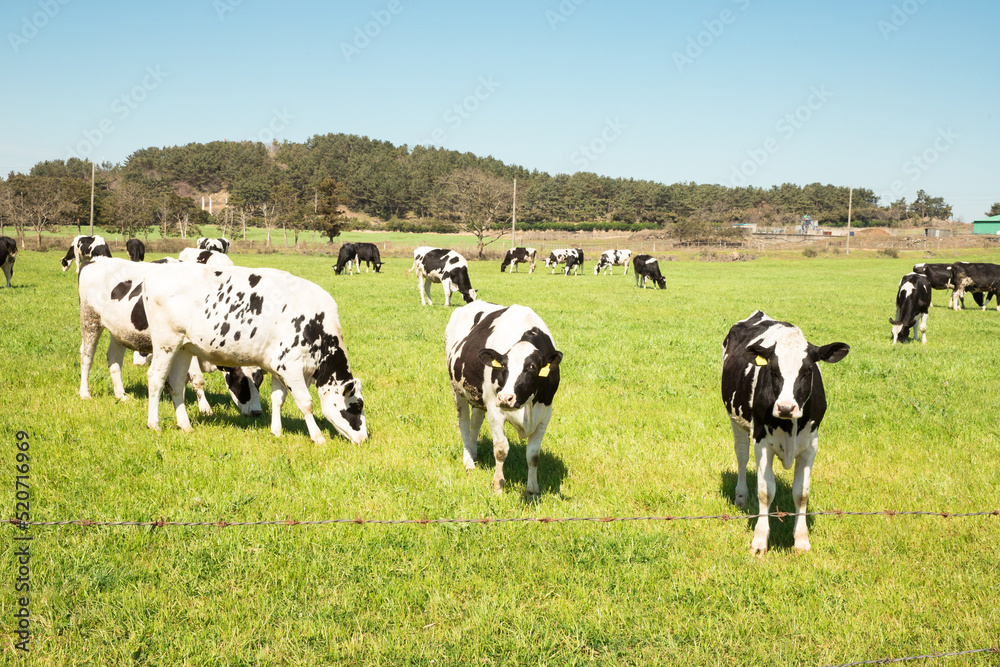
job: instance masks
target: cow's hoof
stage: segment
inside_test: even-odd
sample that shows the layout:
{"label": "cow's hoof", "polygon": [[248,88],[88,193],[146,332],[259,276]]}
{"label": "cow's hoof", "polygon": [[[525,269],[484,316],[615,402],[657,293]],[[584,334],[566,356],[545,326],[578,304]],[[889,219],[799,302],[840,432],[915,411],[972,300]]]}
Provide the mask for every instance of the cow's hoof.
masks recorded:
{"label": "cow's hoof", "polygon": [[464,465],[466,472],[470,472],[474,470],[475,468],[475,464],[474,460],[469,462],[465,462]]}
{"label": "cow's hoof", "polygon": [[160,432],[160,427],[158,423],[154,422],[148,422],[147,424],[147,428],[154,431]]}
{"label": "cow's hoof", "polygon": [[201,408],[200,406],[199,411],[202,416],[212,416],[213,414],[211,407],[209,407]]}
{"label": "cow's hoof", "polygon": [[194,432],[194,430],[190,425],[188,426],[178,426],[178,427],[182,432],[186,434],[190,434]]}
{"label": "cow's hoof", "polygon": [[493,485],[493,490],[497,495],[502,495],[505,483],[504,479],[499,481],[494,481],[492,487]]}
{"label": "cow's hoof", "polygon": [[116,396],[116,401],[124,403],[125,402],[129,400],[129,398],[127,394],[123,394],[120,396]]}
{"label": "cow's hoof", "polygon": [[734,499],[734,505],[738,508],[745,508],[747,504],[748,498],[748,494],[746,493],[741,494],[737,493]]}
{"label": "cow's hoof", "polygon": [[314,438],[311,438],[313,442],[317,445],[325,445],[326,441],[324,437],[321,435],[319,435]]}
{"label": "cow's hoof", "polygon": [[91,395],[88,393],[81,393],[80,395],[81,399],[87,400],[91,398]]}
{"label": "cow's hoof", "polygon": [[764,555],[767,551],[767,539],[760,540],[762,539],[755,538],[752,542],[750,551],[752,555]]}
{"label": "cow's hoof", "polygon": [[800,552],[807,552],[811,551],[811,544],[807,538],[801,538],[795,540],[795,549]]}

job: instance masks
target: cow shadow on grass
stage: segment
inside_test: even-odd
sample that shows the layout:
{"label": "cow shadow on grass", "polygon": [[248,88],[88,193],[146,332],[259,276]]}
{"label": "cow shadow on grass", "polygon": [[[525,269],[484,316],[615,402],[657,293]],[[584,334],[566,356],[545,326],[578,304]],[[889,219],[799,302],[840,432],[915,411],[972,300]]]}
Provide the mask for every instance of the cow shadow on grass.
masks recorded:
{"label": "cow shadow on grass", "polygon": [[[540,495],[561,495],[561,485],[567,474],[567,469],[561,458],[546,451],[543,441],[538,464],[538,478]],[[528,473],[526,455],[526,444],[522,442],[510,442],[508,454],[503,469],[507,490],[514,484],[526,489]],[[491,479],[496,467],[496,462],[493,451],[492,437],[488,434],[478,439],[476,468],[489,471]],[[522,498],[529,499],[522,494]]]}
{"label": "cow shadow on grass", "polygon": [[[270,404],[262,402],[262,414],[254,416],[243,416],[228,393],[214,392],[206,388],[206,398],[213,411],[211,415],[200,414],[196,393],[189,384],[185,391],[185,407],[192,425],[202,424],[217,426],[233,425],[243,428],[262,424],[269,429],[270,425]],[[147,384],[142,381],[129,382],[125,381],[124,386],[127,399],[147,403],[149,397]],[[297,418],[282,416],[283,429],[294,433],[300,431],[308,436],[308,430],[302,417]],[[164,416],[175,419],[169,390],[166,386],[160,396],[160,416],[162,421]]]}
{"label": "cow shadow on grass", "polygon": [[[747,475],[749,498],[746,508],[735,508],[734,499],[738,476],[736,472],[727,470],[721,473],[720,478],[719,492],[737,511],[747,519],[747,532],[752,534],[757,520],[759,504],[756,492],[756,470],[748,468]],[[781,520],[772,516],[770,522],[769,549],[794,549],[794,516],[789,516]],[[775,498],[770,508],[771,513],[781,511],[793,514],[796,510],[792,494],[792,485],[776,473],[775,478],[776,487]],[[806,516],[807,526],[811,531],[814,517]]]}

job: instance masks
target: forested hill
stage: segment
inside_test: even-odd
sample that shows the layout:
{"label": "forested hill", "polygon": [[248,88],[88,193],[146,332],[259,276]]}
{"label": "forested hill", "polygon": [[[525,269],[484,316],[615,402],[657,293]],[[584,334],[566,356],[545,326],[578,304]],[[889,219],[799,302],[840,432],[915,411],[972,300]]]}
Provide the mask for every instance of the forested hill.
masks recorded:
{"label": "forested hill", "polygon": [[[158,224],[184,208],[193,214],[201,196],[225,191],[231,210],[239,210],[251,220],[267,216],[269,209],[309,227],[307,211],[350,209],[383,220],[465,223],[474,208],[490,220],[509,219],[513,186],[517,180],[517,224],[538,227],[573,225],[631,229],[668,226],[674,223],[708,225],[741,222],[770,226],[795,224],[806,213],[823,225],[842,225],[847,223],[849,190],[846,186],[779,184],[768,189],[691,183],[664,184],[651,181],[606,177],[587,172],[551,175],[487,157],[424,146],[409,147],[352,135],[315,135],[303,143],[288,142],[267,146],[261,143],[224,141],[137,150],[121,165],[104,164],[98,175],[99,196],[98,215],[112,227],[130,205],[135,210],[127,229]],[[55,222],[67,222],[79,214],[80,180],[89,180],[90,164],[72,158],[38,163],[27,176],[13,173],[1,185],[9,193],[0,200],[11,202],[10,190],[24,194],[39,180],[48,180],[48,190],[68,199]],[[942,199],[920,193],[916,202],[880,202],[872,189],[854,188],[852,224],[898,224],[911,218],[949,218],[951,211]],[[55,180],[76,180],[74,187],[56,187]],[[116,192],[125,188],[127,206]]]}

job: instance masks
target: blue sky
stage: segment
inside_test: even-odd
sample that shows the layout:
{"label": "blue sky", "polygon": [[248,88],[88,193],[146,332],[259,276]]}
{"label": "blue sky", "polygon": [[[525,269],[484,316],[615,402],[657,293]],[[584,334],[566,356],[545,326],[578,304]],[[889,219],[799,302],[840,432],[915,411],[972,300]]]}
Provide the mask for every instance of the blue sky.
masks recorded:
{"label": "blue sky", "polygon": [[40,160],[74,156],[122,163],[136,149],[227,139],[302,141],[315,134],[352,133],[406,145],[429,144],[480,154],[554,174],[581,171],[637,179],[764,186],[818,182],[871,188],[885,200],[913,199],[918,188],[945,199],[965,222],[980,217],[1000,196],[1000,53],[996,41],[1000,2],[993,0],[901,0],[645,2],[590,0],[479,2],[392,0],[337,2],[238,0],[87,2],[80,0],[9,0],[0,7],[0,174],[27,170]]}

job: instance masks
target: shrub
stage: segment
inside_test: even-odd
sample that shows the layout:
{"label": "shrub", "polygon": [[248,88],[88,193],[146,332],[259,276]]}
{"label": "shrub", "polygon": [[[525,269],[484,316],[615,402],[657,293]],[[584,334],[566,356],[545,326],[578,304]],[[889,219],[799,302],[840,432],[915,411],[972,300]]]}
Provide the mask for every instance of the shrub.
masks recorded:
{"label": "shrub", "polygon": [[811,246],[807,246],[803,251],[803,255],[808,258],[813,258],[818,257],[820,253],[815,247]]}
{"label": "shrub", "polygon": [[896,248],[889,247],[878,250],[879,255],[890,258],[895,259],[899,259],[899,252]]}

